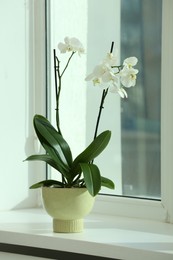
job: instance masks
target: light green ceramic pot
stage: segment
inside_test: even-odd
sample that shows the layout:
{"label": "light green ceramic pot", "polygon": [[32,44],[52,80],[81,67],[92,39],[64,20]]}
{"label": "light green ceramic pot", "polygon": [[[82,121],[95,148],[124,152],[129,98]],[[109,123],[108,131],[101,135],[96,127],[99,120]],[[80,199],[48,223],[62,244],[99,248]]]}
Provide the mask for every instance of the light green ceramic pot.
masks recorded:
{"label": "light green ceramic pot", "polygon": [[47,212],[53,219],[53,232],[63,232],[67,233],[78,232],[83,232],[83,218],[90,213],[94,203],[95,198],[90,195],[86,188],[58,188],[42,187],[42,198],[44,207]]}

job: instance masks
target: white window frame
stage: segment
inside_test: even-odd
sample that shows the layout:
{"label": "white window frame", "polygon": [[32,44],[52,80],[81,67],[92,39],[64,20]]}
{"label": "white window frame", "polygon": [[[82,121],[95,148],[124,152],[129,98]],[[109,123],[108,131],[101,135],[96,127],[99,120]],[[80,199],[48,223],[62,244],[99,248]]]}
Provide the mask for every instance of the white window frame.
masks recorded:
{"label": "white window frame", "polygon": [[162,25],[163,29],[162,36],[162,79],[161,84],[162,88],[161,95],[162,99],[161,100],[161,190],[162,206],[166,209],[167,213],[167,221],[173,224],[173,200],[172,202],[173,194],[173,190],[172,186],[173,182],[173,157],[172,159],[173,151],[173,118],[171,113],[173,108],[172,104],[173,94],[173,89],[172,85],[173,79],[173,75],[172,71],[173,65],[173,50],[172,46],[173,38],[172,28],[173,24],[173,1],[169,0],[163,0],[163,4]]}
{"label": "white window frame", "polygon": [[[173,192],[172,186],[173,182],[173,176],[172,172],[173,166],[173,161],[172,157],[173,151],[173,121],[171,107],[172,109],[173,91],[172,85],[173,79],[173,75],[172,71],[173,65],[173,47],[172,49],[173,35],[171,29],[173,26],[173,18],[172,14],[173,6],[173,0],[163,0],[162,19],[162,55],[161,90],[161,201],[148,200],[144,199],[138,199],[105,195],[101,195],[97,196],[95,205],[93,211],[101,214],[120,215],[120,216],[133,217],[156,220],[173,223],[173,202],[172,204]],[[42,6],[44,1],[39,1],[39,4]]]}
{"label": "white window frame", "polygon": [[[32,106],[28,123],[32,129],[33,133],[31,137],[32,146],[35,148],[32,154],[43,153],[43,150],[38,139],[34,130],[33,121],[33,115],[38,114],[46,116],[46,54],[46,40],[45,23],[46,19],[45,4],[45,0],[26,0],[26,13],[28,9],[28,29],[27,27],[29,37],[28,42],[27,51],[29,55],[28,60],[29,71],[28,80],[29,87],[32,87],[33,91],[29,99],[32,99]],[[45,163],[39,162],[27,162],[33,166],[32,182],[31,185],[42,180],[46,178],[46,167]],[[31,190],[31,193],[35,193],[36,199],[32,201],[32,205],[35,205],[37,199],[37,206],[41,206],[40,190],[34,190],[36,191]]]}

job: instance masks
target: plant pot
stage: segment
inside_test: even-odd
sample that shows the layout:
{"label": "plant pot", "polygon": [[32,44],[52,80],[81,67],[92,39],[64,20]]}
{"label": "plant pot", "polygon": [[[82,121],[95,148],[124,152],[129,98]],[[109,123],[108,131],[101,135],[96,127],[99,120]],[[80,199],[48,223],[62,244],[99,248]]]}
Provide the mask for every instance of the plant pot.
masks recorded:
{"label": "plant pot", "polygon": [[83,232],[83,218],[90,213],[94,203],[95,198],[90,195],[86,188],[60,188],[42,187],[42,198],[44,207],[46,211],[53,219],[53,231],[56,232],[70,233],[77,232]]}

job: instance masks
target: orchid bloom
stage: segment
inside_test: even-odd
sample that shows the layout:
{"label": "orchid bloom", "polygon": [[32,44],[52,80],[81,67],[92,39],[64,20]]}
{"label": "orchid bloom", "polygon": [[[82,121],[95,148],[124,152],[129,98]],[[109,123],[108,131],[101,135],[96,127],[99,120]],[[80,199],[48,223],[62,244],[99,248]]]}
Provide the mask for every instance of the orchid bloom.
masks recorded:
{"label": "orchid bloom", "polygon": [[111,93],[115,93],[120,94],[118,95],[122,98],[127,98],[128,97],[127,92],[123,89],[125,88],[120,87],[117,85],[113,84],[110,88],[111,89],[109,89]]}
{"label": "orchid bloom", "polygon": [[[110,92],[119,94],[121,98],[127,97],[127,94],[123,87],[124,87],[129,88],[136,85],[136,75],[138,72],[138,70],[132,67],[136,65],[138,61],[139,60],[135,57],[130,57],[125,59],[122,66],[117,66],[117,56],[112,53],[108,53],[102,64],[96,66],[92,73],[86,77],[86,80],[92,80],[94,85],[100,85],[103,89],[107,89],[108,88]],[[123,86],[122,88],[121,83]]]}
{"label": "orchid bloom", "polygon": [[130,67],[130,68],[125,66],[120,72],[120,80],[123,86],[127,88],[129,88],[136,85],[136,75],[138,72],[138,70],[133,68],[134,67]]}
{"label": "orchid bloom", "polygon": [[[91,74],[88,75],[85,80],[88,81],[88,80],[92,80],[93,81],[93,85],[99,85],[102,89],[106,89],[111,87],[113,89],[114,87],[118,88],[119,81],[117,76],[114,72],[112,68],[107,64],[103,62],[102,64],[96,66]],[[118,94],[118,91],[117,92]]]}
{"label": "orchid bloom", "polygon": [[115,77],[114,72],[113,74],[111,67],[107,64],[103,63],[101,64],[96,66],[91,74],[88,75],[85,80],[87,81],[92,80],[94,84],[94,85],[104,83],[107,85],[106,83],[109,83],[110,81],[114,81]]}
{"label": "orchid bloom", "polygon": [[58,45],[58,47],[61,53],[72,52],[78,52],[79,55],[84,53],[84,49],[82,44],[78,39],[73,37],[74,38],[65,37],[64,39],[64,43],[60,42]]}
{"label": "orchid bloom", "polygon": [[107,54],[104,60],[103,59],[103,63],[107,64],[112,67],[112,66],[116,66],[117,62],[118,59],[116,54],[112,53],[107,53]]}
{"label": "orchid bloom", "polygon": [[126,58],[123,63],[124,66],[129,68],[129,69],[136,65],[138,61],[139,60],[135,57],[128,57],[130,58]]}
{"label": "orchid bloom", "polygon": [[98,85],[103,88],[102,94],[101,101],[100,103],[98,116],[97,118],[95,131],[94,136],[94,140],[97,136],[98,128],[100,120],[100,116],[102,111],[105,99],[108,93],[108,91],[113,93],[117,93],[121,98],[126,98],[128,97],[127,93],[124,88],[124,87],[128,88],[136,85],[136,76],[139,70],[132,68],[137,64],[138,60],[136,57],[130,57],[125,59],[122,65],[117,65],[118,61],[117,55],[116,55],[112,53],[114,42],[112,42],[110,54],[109,52],[103,60],[102,63],[96,66],[91,74],[90,74],[84,79],[87,81],[92,81],[94,86]]}

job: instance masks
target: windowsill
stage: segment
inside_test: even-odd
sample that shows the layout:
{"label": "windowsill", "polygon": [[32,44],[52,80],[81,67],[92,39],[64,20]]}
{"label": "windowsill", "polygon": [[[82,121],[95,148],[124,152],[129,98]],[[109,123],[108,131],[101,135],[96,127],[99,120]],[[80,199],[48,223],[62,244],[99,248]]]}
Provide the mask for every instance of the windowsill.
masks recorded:
{"label": "windowsill", "polygon": [[68,234],[52,233],[52,219],[41,209],[27,209],[25,210],[14,210],[6,212],[0,212],[0,243],[32,247],[37,248],[44,248],[52,250],[57,250],[67,252],[71,252],[110,258],[115,259],[131,260],[138,259],[142,260],[151,259],[163,260],[173,259],[173,225],[159,222],[110,216],[91,214],[85,220],[85,228],[83,233]]}

